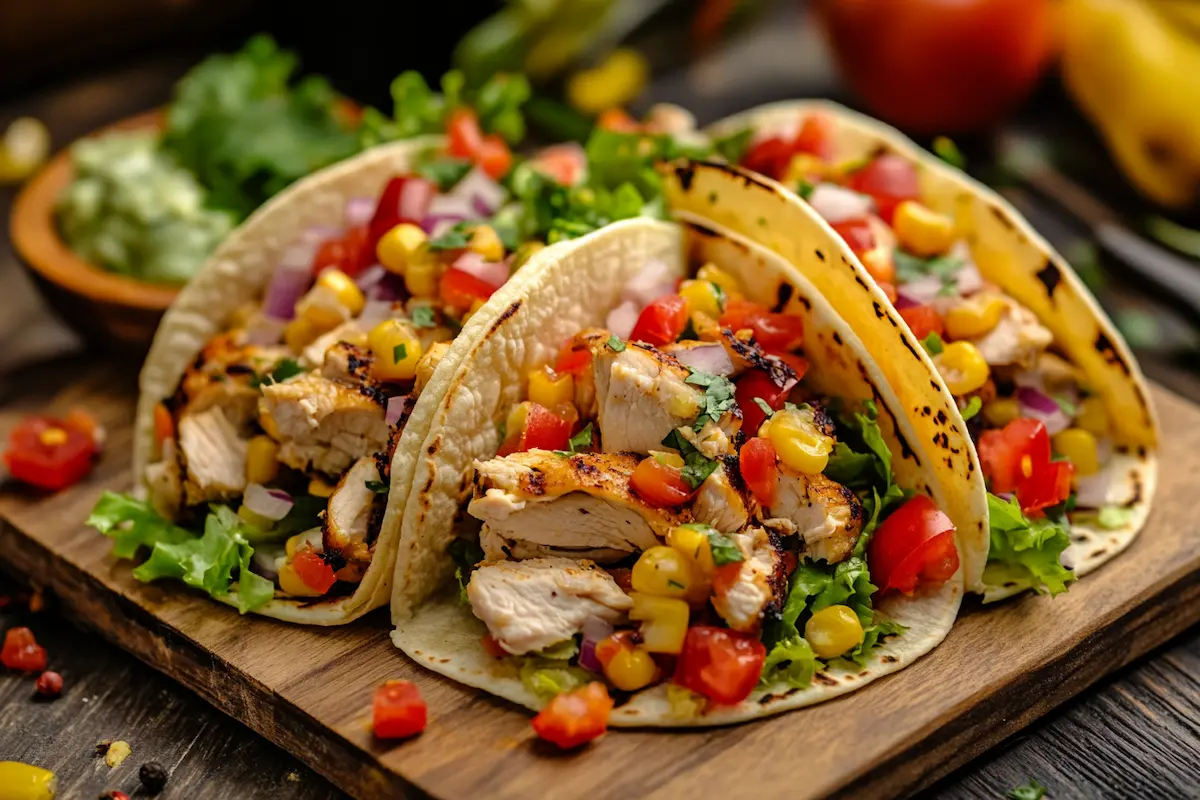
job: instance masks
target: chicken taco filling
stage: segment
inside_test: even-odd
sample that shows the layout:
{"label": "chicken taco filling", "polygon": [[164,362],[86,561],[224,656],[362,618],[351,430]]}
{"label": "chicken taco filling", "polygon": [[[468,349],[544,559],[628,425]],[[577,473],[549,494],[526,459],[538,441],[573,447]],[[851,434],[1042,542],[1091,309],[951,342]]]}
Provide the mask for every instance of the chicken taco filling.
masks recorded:
{"label": "chicken taco filling", "polygon": [[707,707],[739,704],[761,683],[805,687],[828,668],[864,663],[881,639],[906,633],[875,606],[881,595],[933,592],[957,575],[959,563],[954,526],[929,497],[898,487],[872,402],[852,408],[807,386],[803,319],[744,300],[737,278],[710,262],[680,283],[662,262],[652,262],[624,287],[624,301],[608,315],[605,328],[584,329],[563,343],[555,360],[528,373],[525,399],[506,416],[497,457],[476,462],[467,513],[480,523],[479,536],[453,540],[462,600],[488,629],[482,645],[499,662],[511,662],[529,691],[545,699],[596,681],[620,693],[665,683],[672,698],[700,713]]}
{"label": "chicken taco filling", "polygon": [[739,164],[782,182],[806,200],[847,243],[927,350],[956,400],[976,445],[988,487],[992,541],[985,582],[1062,593],[1075,575],[1059,558],[1071,541],[1072,520],[1114,528],[1127,524],[1137,497],[1114,501],[1115,448],[1104,402],[1034,312],[983,278],[973,262],[969,243],[954,219],[923,204],[918,167],[902,156],[886,152],[851,163],[838,162],[835,122],[820,112],[804,115],[791,133],[754,136]]}

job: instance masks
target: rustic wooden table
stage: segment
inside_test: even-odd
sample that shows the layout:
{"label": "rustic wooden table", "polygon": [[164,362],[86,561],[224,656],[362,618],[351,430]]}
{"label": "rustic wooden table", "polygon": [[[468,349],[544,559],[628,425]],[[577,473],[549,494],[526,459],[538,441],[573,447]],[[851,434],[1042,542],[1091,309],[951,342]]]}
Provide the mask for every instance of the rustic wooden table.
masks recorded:
{"label": "rustic wooden table", "polygon": [[[59,773],[62,798],[93,797],[111,788],[135,795],[138,765],[153,759],[172,772],[165,798],[332,798],[345,796],[305,766],[142,663],[57,615],[52,606],[33,614],[19,595],[0,610],[0,629],[28,623],[67,682],[63,697],[51,703],[33,701],[30,680],[0,674],[0,759],[38,763]],[[1048,787],[1051,798],[1193,797],[1200,793],[1200,632],[1193,629],[1162,649],[1119,672],[939,784],[927,796],[939,798],[1002,797],[1006,791],[1033,778]],[[164,101],[171,83],[192,60],[190,55],[143,60],[123,70],[91,76],[0,106],[0,128],[18,114],[33,114],[48,123],[57,147],[95,127]],[[0,404],[35,405],[93,357],[84,354],[0,375]],[[19,296],[24,277],[6,241],[0,252],[0,332],[18,310],[3,304],[5,296]],[[1195,400],[1200,400],[1200,379],[1148,355],[1142,361],[1153,378]],[[133,756],[113,771],[92,754],[98,740],[123,738],[133,746]],[[114,380],[134,381],[136,364],[114,364]],[[0,596],[20,591],[20,575],[0,582]],[[0,216],[6,218],[13,191],[0,190]],[[1055,220],[1034,217],[1040,227],[1054,227]]]}

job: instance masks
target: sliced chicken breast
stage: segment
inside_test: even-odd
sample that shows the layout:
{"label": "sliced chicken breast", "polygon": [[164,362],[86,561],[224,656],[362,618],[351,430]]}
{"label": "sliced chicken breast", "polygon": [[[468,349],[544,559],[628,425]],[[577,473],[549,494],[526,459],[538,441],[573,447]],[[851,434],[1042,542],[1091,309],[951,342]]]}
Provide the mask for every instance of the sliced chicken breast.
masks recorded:
{"label": "sliced chicken breast", "polygon": [[319,368],[325,363],[328,352],[339,343],[344,342],[353,345],[365,347],[367,335],[356,320],[350,320],[317,337],[302,351],[300,359],[301,364],[310,368]]}
{"label": "sliced chicken breast", "polygon": [[263,387],[258,411],[270,421],[263,427],[281,443],[279,461],[299,470],[314,470],[330,475],[341,475],[355,460],[386,449],[390,429],[386,421],[383,396],[366,388],[347,385],[312,373]]}
{"label": "sliced chicken breast", "polygon": [[287,352],[281,348],[271,348],[239,344],[240,333],[235,331],[218,335],[207,344],[196,359],[185,372],[175,396],[173,406],[178,416],[198,413],[213,407],[221,408],[230,422],[243,433],[247,432],[256,415],[259,391],[251,384],[256,375],[269,373]]}
{"label": "sliced chicken breast", "polygon": [[564,558],[540,558],[534,559],[483,564],[474,570],[467,586],[467,596],[474,614],[485,623],[490,633],[505,651],[517,655],[539,651],[569,639],[581,631],[586,620],[592,615],[616,624],[621,621],[633,603],[621,590],[609,574],[590,561]]}
{"label": "sliced chicken breast", "polygon": [[781,555],[777,546],[767,531],[754,526],[743,533],[730,534],[730,538],[737,544],[744,557],[734,581],[715,585],[712,603],[718,614],[734,630],[750,632],[758,629],[765,613],[772,604],[780,605],[785,598],[787,582]]}
{"label": "sliced chicken breast", "polygon": [[347,561],[369,562],[371,558],[371,529],[377,507],[384,497],[366,485],[380,480],[373,455],[357,460],[339,483],[329,500],[325,515],[323,534],[324,551],[329,552],[339,552]]}
{"label": "sliced chicken breast", "polygon": [[185,477],[184,492],[186,503],[190,505],[215,501],[227,501],[242,494],[246,486],[245,465],[247,450],[247,440],[241,437],[238,430],[218,405],[198,413],[186,413],[180,418],[178,429],[179,445]]}
{"label": "sliced chicken breast", "polygon": [[[973,342],[989,366],[1013,366],[1030,367],[1037,363],[1039,355],[1053,342],[1053,334],[1041,324],[1034,313],[1005,295],[995,293],[992,297],[999,297],[1006,307],[996,327]],[[965,303],[977,302],[977,295],[961,301]]]}
{"label": "sliced chicken breast", "polygon": [[593,365],[601,443],[605,452],[634,452],[643,454],[662,448],[661,441],[674,429],[693,422],[702,409],[703,388],[685,382],[690,372],[674,358],[648,345],[629,343],[620,353],[603,347],[595,355]]}
{"label": "sliced chicken breast", "polygon": [[776,498],[771,507],[759,509],[758,516],[764,525],[782,534],[797,535],[803,539],[805,553],[814,560],[824,560],[830,563],[839,562],[849,557],[864,525],[864,515],[862,505],[850,489],[823,475],[806,475],[792,473],[781,465],[778,478]]}
{"label": "sliced chicken breast", "polygon": [[[727,465],[722,464],[709,475],[701,485],[692,504],[692,513],[695,521],[707,524],[724,533],[740,531],[746,525],[749,515],[742,492],[732,484],[731,475],[736,476],[740,485],[740,477],[734,468],[732,472],[727,470]],[[736,459],[731,459],[729,463],[736,464]]]}
{"label": "sliced chicken breast", "polygon": [[566,457],[547,451],[533,450],[477,463],[473,497],[468,506],[468,513],[482,521],[481,544],[488,559],[525,558],[552,555],[584,556],[608,564],[660,543],[672,526],[691,520],[689,514],[651,507],[630,489],[629,478],[640,459],[634,454],[582,454]]}

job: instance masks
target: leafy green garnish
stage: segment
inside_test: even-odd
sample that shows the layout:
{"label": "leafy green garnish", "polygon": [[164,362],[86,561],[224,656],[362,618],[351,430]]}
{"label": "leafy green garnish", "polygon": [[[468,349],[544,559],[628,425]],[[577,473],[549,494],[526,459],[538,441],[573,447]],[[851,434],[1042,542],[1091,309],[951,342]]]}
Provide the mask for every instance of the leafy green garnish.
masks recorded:
{"label": "leafy green garnish", "polygon": [[693,430],[699,432],[709,420],[714,421],[720,420],[720,416],[735,405],[735,390],[732,382],[725,377],[689,368],[689,376],[685,379],[686,383],[703,387],[704,391],[701,411],[693,424]]}
{"label": "leafy green garnish", "polygon": [[923,348],[932,356],[940,355],[944,350],[945,346],[944,341],[940,335],[935,331],[931,331],[922,342]]}
{"label": "leafy green garnish", "polygon": [[967,406],[960,411],[964,421],[969,420],[976,416],[982,408],[982,398],[978,395],[973,395],[969,400]]}
{"label": "leafy green garnish", "polygon": [[1015,787],[1007,792],[1005,796],[1010,800],[1040,800],[1046,795],[1047,787],[1043,786],[1037,781],[1032,779],[1025,784]]}
{"label": "leafy green garnish", "polygon": [[883,637],[902,634],[906,630],[905,626],[893,621],[883,621],[871,625],[865,628],[863,641],[853,649],[840,658],[852,663],[861,669],[867,665],[867,660],[871,652]]}
{"label": "leafy green garnish", "polygon": [[744,556],[740,548],[730,537],[714,529],[710,529],[707,534],[714,565],[719,567],[727,564],[744,562]]}
{"label": "leafy green garnish", "polygon": [[983,577],[986,584],[996,587],[1007,587],[1014,584],[1024,589],[1033,589],[1039,593],[1058,594],[1067,591],[1067,584],[1076,579],[1074,573],[1060,563],[1061,554],[1070,545],[1070,538],[1063,525],[1048,516],[1031,520],[1025,516],[1015,498],[1007,502],[989,492],[987,499],[990,525],[990,549]]}
{"label": "leafy green garnish", "polygon": [[428,306],[415,306],[410,313],[410,318],[415,328],[431,328],[436,326],[436,316],[432,307]]}
{"label": "leafy green garnish", "polygon": [[389,484],[383,481],[377,480],[369,480],[364,483],[366,488],[376,494],[387,494],[390,489]]}
{"label": "leafy green garnish", "polygon": [[762,397],[754,397],[753,399],[756,404],[763,412],[766,418],[769,418],[774,415],[775,411]]}
{"label": "leafy green garnish", "polygon": [[135,499],[128,495],[105,491],[98,500],[85,524],[94,528],[114,540],[113,554],[120,559],[134,559],[140,547],[150,547],[159,542],[176,544],[192,538],[192,533],[164,519],[146,502]]}
{"label": "leafy green garnish", "polygon": [[801,179],[797,185],[796,193],[803,199],[808,200],[816,188],[814,184],[807,180]]}
{"label": "leafy green garnish", "polygon": [[1063,395],[1058,395],[1051,397],[1067,417],[1071,418],[1075,417],[1078,412],[1077,406],[1067,397]]}
{"label": "leafy green garnish", "polygon": [[615,352],[623,352],[626,348],[626,343],[614,334],[611,334],[607,342],[607,346]]}
{"label": "leafy green garnish", "polygon": [[447,156],[437,156],[417,164],[416,170],[419,175],[437,184],[440,191],[448,191],[461,181],[471,169],[473,165],[471,161]]}
{"label": "leafy green garnish", "polygon": [[1135,512],[1133,508],[1116,506],[1104,506],[1099,511],[1097,515],[1098,524],[1104,529],[1111,530],[1127,527],[1131,522]]}
{"label": "leafy green garnish", "polygon": [[534,656],[521,658],[520,677],[526,689],[540,698],[547,700],[561,693],[573,690],[589,683],[593,678],[592,674],[578,667],[571,666],[567,661],[542,658]]}
{"label": "leafy green garnish", "polygon": [[276,383],[280,383],[298,375],[302,374],[306,371],[294,358],[283,358],[270,373],[264,376],[255,374],[249,381],[249,385],[255,389]]}
{"label": "leafy green garnish", "polygon": [[681,471],[684,481],[693,489],[697,489],[718,466],[718,462],[705,456],[689,441],[682,435],[679,429],[674,429],[662,441],[662,445],[678,450],[684,459],[685,465]]}
{"label": "leafy green garnish", "polygon": [[394,346],[393,351],[393,361],[398,364],[399,363],[407,358],[407,347],[403,342]]}
{"label": "leafy green garnish", "polygon": [[824,666],[816,657],[809,643],[797,633],[777,642],[771,648],[763,664],[761,682],[766,684],[781,682],[789,686],[802,689],[809,686],[815,673]]}
{"label": "leafy green garnish", "polygon": [[580,431],[569,439],[568,444],[571,453],[575,453],[582,449],[591,447],[593,443],[593,427],[590,421]]}
{"label": "leafy green garnish", "polygon": [[946,163],[961,170],[966,168],[966,160],[962,153],[954,142],[950,138],[943,136],[938,136],[933,141],[933,152]]}
{"label": "leafy green garnish", "polygon": [[952,290],[956,285],[956,275],[963,266],[963,260],[957,257],[946,255],[939,255],[926,260],[898,248],[893,252],[897,279],[902,284],[912,283],[928,276],[936,276],[942,282],[942,290]]}
{"label": "leafy green garnish", "polygon": [[462,249],[467,247],[470,243],[472,222],[460,221],[437,237],[426,242],[429,249],[437,251]]}
{"label": "leafy green garnish", "polygon": [[754,133],[753,128],[747,127],[722,137],[713,138],[712,144],[714,151],[731,164],[739,164],[747,151]]}
{"label": "leafy green garnish", "polygon": [[466,588],[472,573],[478,563],[484,560],[485,556],[477,541],[464,538],[457,537],[450,542],[447,548],[447,553],[455,565],[455,574],[460,590],[460,600],[464,605],[468,603]]}

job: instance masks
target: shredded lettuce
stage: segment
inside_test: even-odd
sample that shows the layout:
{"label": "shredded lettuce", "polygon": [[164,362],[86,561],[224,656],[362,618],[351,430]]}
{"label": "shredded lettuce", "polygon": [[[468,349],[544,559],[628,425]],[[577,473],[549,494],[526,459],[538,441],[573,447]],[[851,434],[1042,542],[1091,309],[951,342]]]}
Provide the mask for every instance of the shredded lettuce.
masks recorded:
{"label": "shredded lettuce", "polygon": [[797,634],[774,643],[765,660],[762,671],[762,683],[783,683],[796,688],[808,688],[816,672],[824,666],[816,657],[806,639]]}
{"label": "shredded lettuce", "polygon": [[1007,502],[989,492],[988,505],[990,524],[990,549],[983,580],[990,586],[1006,586],[1013,584],[1053,596],[1066,591],[1069,583],[1075,580],[1074,573],[1060,563],[1061,554],[1070,545],[1070,538],[1063,524],[1049,516],[1031,520],[1025,516],[1015,498]]}
{"label": "shredded lettuce", "polygon": [[111,538],[114,543],[113,554],[120,559],[133,559],[141,547],[151,547],[158,543],[178,544],[193,538],[192,533],[162,518],[148,503],[136,500],[130,496],[107,491],[102,494],[85,523]]}
{"label": "shredded lettuce", "polygon": [[469,604],[467,592],[467,587],[476,564],[484,559],[484,554],[477,541],[464,538],[455,538],[447,548],[447,553],[456,565],[455,576],[459,586],[459,599],[464,605]]}
{"label": "shredded lettuce", "polygon": [[1134,508],[1115,506],[1106,506],[1099,509],[1097,516],[1098,524],[1103,528],[1109,530],[1122,528],[1127,526],[1131,523],[1134,513]]}
{"label": "shredded lettuce", "polygon": [[572,666],[567,661],[548,659],[536,656],[521,658],[520,677],[523,685],[531,692],[543,700],[548,700],[561,693],[579,688],[590,682],[593,678],[592,674],[581,668]]}

